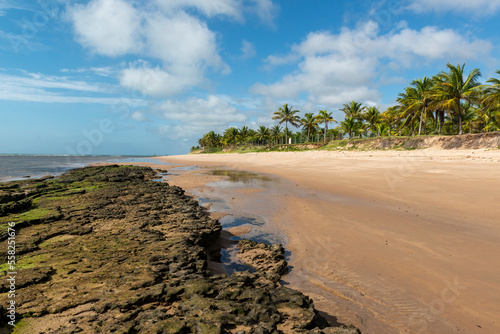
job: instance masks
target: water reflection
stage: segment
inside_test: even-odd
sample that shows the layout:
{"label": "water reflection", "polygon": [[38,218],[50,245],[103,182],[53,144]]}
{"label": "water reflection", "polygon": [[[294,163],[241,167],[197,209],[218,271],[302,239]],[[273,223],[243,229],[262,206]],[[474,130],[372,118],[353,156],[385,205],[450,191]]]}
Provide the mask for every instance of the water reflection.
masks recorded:
{"label": "water reflection", "polygon": [[217,169],[215,170],[211,170],[207,173],[210,175],[217,176],[224,176],[228,178],[227,181],[236,183],[240,182],[245,184],[252,183],[256,181],[260,181],[267,182],[275,181],[275,178],[266,175],[260,174],[245,171],[235,170]]}

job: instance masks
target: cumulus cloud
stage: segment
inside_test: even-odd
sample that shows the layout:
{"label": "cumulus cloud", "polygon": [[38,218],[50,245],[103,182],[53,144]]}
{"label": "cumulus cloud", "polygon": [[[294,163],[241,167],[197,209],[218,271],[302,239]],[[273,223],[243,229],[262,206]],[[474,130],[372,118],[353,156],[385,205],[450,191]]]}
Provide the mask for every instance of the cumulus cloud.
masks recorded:
{"label": "cumulus cloud", "polygon": [[205,23],[194,17],[182,12],[178,12],[174,17],[169,17],[157,14],[151,14],[147,16],[144,32],[147,42],[149,54],[154,57],[163,60],[166,66],[178,68],[180,72],[202,69],[208,65],[217,69],[226,69],[220,57],[217,52],[217,43],[215,33],[208,29]]}
{"label": "cumulus cloud", "polygon": [[[161,66],[153,67],[147,64],[138,65],[133,62],[118,75],[121,84],[128,88],[136,89],[147,95],[169,97],[189,89],[201,83],[207,70],[212,69],[228,74],[231,70],[222,60],[218,53],[216,34],[199,18],[180,10],[160,12],[147,6],[137,9],[130,0],[92,0],[85,5],[79,4],[69,6],[68,15],[73,24],[77,40],[83,46],[98,54],[113,57],[128,55],[153,58],[161,62]],[[171,9],[191,5],[195,5],[203,9],[208,14],[218,13],[232,16],[228,9],[232,0],[221,0],[213,2],[191,1],[186,2],[157,0],[150,3],[165,7],[168,3]],[[152,85],[150,81],[152,77],[156,81]],[[226,2],[228,6],[222,6]]]}
{"label": "cumulus cloud", "polygon": [[[147,6],[135,6],[133,0],[91,0],[85,4],[68,5],[67,16],[73,25],[76,39],[81,45],[96,54],[113,57],[130,55],[149,61],[136,60],[132,62],[116,74],[122,86],[155,97],[166,97],[170,98],[207,82],[206,74],[210,69],[227,75],[232,71],[219,55],[217,34],[208,28],[207,24],[203,21],[203,17],[221,16],[243,21],[243,13],[252,12],[266,22],[271,21],[279,8],[270,0],[147,0]],[[243,41],[241,50],[243,59],[255,56],[255,46],[247,41]],[[201,15],[193,15],[192,8]]]}
{"label": "cumulus cloud", "polygon": [[184,73],[171,73],[159,67],[152,67],[148,62],[138,62],[130,67],[122,70],[119,75],[119,81],[121,86],[129,89],[138,91],[145,95],[156,97],[173,96],[181,93],[188,88],[196,85],[203,79],[201,74],[199,72],[186,70]]}
{"label": "cumulus cloud", "polygon": [[500,10],[500,0],[476,0],[472,1],[468,0],[442,0],[438,1],[432,0],[412,0],[408,8],[420,13],[432,11],[437,12],[458,12],[473,13],[477,15],[493,15]]}
{"label": "cumulus cloud", "polygon": [[419,62],[445,59],[447,61],[462,61],[479,58],[476,50],[482,50],[481,57],[489,55],[492,49],[491,43],[482,40],[466,38],[451,29],[440,29],[433,27],[426,27],[420,30],[414,30],[400,24],[400,29],[384,35],[379,34],[379,25],[372,20],[354,29],[343,28],[338,35],[325,31],[310,33],[302,43],[293,46],[290,54],[282,56],[272,56],[267,59],[268,65],[298,64],[297,70],[272,84],[256,84],[250,90],[255,93],[278,98],[295,98],[302,94],[306,93],[310,102],[332,105],[346,103],[352,100],[359,100],[368,103],[377,103],[381,98],[376,86],[376,82],[382,70],[410,68]]}
{"label": "cumulus cloud", "polygon": [[244,59],[248,59],[254,57],[256,54],[255,45],[252,43],[246,40],[244,40],[243,39],[241,48],[240,50],[242,54],[241,57]]}
{"label": "cumulus cloud", "polygon": [[164,118],[168,120],[170,124],[165,126],[160,129],[161,133],[171,139],[179,139],[197,136],[212,130],[217,131],[221,131],[228,127],[232,124],[246,121],[247,117],[239,111],[224,98],[216,95],[209,95],[206,99],[198,98],[189,98],[183,101],[167,101],[160,107]]}
{"label": "cumulus cloud", "polygon": [[76,4],[71,7],[68,13],[73,23],[77,39],[79,43],[99,54],[110,56],[116,56],[130,53],[134,53],[142,48],[141,37],[140,39],[141,14],[128,2],[121,0],[92,0],[87,5]]}

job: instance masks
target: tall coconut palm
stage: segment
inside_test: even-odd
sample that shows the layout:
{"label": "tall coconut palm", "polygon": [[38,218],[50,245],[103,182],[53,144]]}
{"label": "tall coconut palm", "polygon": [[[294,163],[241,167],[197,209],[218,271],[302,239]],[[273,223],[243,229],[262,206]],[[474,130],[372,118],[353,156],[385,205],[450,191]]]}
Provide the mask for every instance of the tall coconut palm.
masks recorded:
{"label": "tall coconut palm", "polygon": [[418,100],[417,91],[412,87],[406,87],[404,92],[399,94],[397,100],[401,107],[399,111],[398,118],[403,121],[399,130],[400,134],[403,129],[409,128],[413,129],[411,135],[414,136],[414,124],[417,119],[417,111],[415,108],[411,108],[413,100]]}
{"label": "tall coconut palm", "polygon": [[[285,128],[284,130],[283,128],[282,134],[286,135],[285,136],[285,138],[291,138],[293,136],[293,132],[289,129]],[[286,144],[288,144],[288,141],[286,141]]]}
{"label": "tall coconut palm", "polygon": [[238,134],[238,129],[234,127],[229,127],[231,128],[226,129],[223,135],[223,140],[226,145],[236,145],[237,138]]}
{"label": "tall coconut palm", "polygon": [[473,125],[474,121],[476,121],[478,114],[478,109],[473,105],[467,102],[462,105],[463,109],[463,124],[470,127],[469,128],[470,133],[473,133]]}
{"label": "tall coconut palm", "polygon": [[386,136],[390,134],[390,128],[388,124],[386,123],[379,123],[375,125],[375,130],[378,136]]}
{"label": "tall coconut palm", "polygon": [[392,132],[395,132],[398,128],[399,117],[398,115],[400,114],[401,106],[399,105],[395,105],[397,106],[392,106],[387,109],[386,111],[381,114],[381,121],[389,126],[389,134],[390,136]]}
{"label": "tall coconut palm", "polygon": [[304,118],[301,119],[300,122],[304,130],[307,130],[307,140],[309,143],[311,131],[317,124],[318,122],[318,120],[314,114],[315,113],[306,113]]}
{"label": "tall coconut palm", "polygon": [[361,123],[357,120],[355,116],[350,116],[352,117],[346,117],[340,124],[340,129],[349,135],[349,139],[353,139],[353,134],[357,134],[361,127]]}
{"label": "tall coconut palm", "polygon": [[450,72],[441,72],[438,76],[439,79],[435,85],[432,93],[431,94],[431,98],[438,101],[440,105],[452,111],[458,120],[459,135],[463,134],[463,111],[462,102],[466,101],[473,102],[473,97],[477,95],[479,85],[478,80],[481,75],[480,69],[474,68],[465,79],[464,74],[464,70],[465,64],[455,66],[448,63],[447,66]]}
{"label": "tall coconut palm", "polygon": [[256,134],[256,138],[259,143],[261,143],[265,142],[269,139],[270,133],[269,129],[266,127],[262,125],[261,125],[257,131]]}
{"label": "tall coconut palm", "polygon": [[241,143],[245,143],[251,140],[252,134],[253,136],[253,131],[247,126],[242,126],[238,131],[238,135],[237,137],[239,142]]}
{"label": "tall coconut palm", "polygon": [[422,133],[422,128],[423,124],[427,118],[429,110],[429,106],[431,101],[430,97],[431,89],[434,83],[430,78],[425,77],[422,79],[418,79],[413,81],[410,85],[409,92],[404,103],[405,108],[403,113],[412,115],[419,120],[419,126],[418,135],[420,136]]}
{"label": "tall coconut palm", "polygon": [[282,131],[282,127],[278,126],[280,125],[274,125],[270,130],[270,135],[273,140],[275,145],[277,144],[281,136]]}
{"label": "tall coconut palm", "polygon": [[359,102],[352,101],[352,102],[348,104],[344,104],[342,109],[339,109],[344,112],[346,117],[351,118],[349,117],[354,117],[355,119],[360,120],[362,119],[362,115],[364,108],[361,103],[357,103]]}
{"label": "tall coconut palm", "polygon": [[[491,84],[485,87],[487,88],[484,91],[484,97],[482,101],[486,106],[493,107],[499,109],[500,109],[500,79],[492,78],[490,78],[487,82]],[[500,71],[499,69],[496,73],[500,76]]]}
{"label": "tall coconut palm", "polygon": [[318,115],[316,117],[318,121],[320,124],[324,123],[324,141],[326,142],[327,133],[328,129],[328,124],[333,122],[337,123],[337,121],[332,117],[332,113],[328,113],[327,110],[320,110]]}
{"label": "tall coconut palm", "polygon": [[219,147],[221,140],[221,136],[213,131],[210,131],[201,138],[198,142],[205,150],[208,146],[208,149],[215,147]]}
{"label": "tall coconut palm", "polygon": [[301,112],[297,110],[293,110],[293,107],[289,107],[286,103],[281,107],[280,106],[279,110],[273,113],[273,120],[280,120],[279,124],[281,124],[285,121],[285,140],[287,145],[288,143],[288,123],[296,127],[298,126],[300,121],[300,117],[296,114]]}
{"label": "tall coconut palm", "polygon": [[367,107],[365,113],[363,117],[368,123],[368,128],[373,135],[373,133],[377,133],[376,129],[376,125],[380,122],[381,118],[381,115],[378,107]]}

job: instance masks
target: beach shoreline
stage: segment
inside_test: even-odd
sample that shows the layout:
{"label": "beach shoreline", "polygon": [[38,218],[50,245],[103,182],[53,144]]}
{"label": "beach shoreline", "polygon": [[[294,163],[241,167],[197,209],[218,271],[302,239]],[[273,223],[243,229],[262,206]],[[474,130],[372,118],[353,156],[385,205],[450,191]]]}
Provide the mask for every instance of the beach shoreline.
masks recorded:
{"label": "beach shoreline", "polygon": [[[410,151],[323,152],[319,151],[281,153],[218,154],[160,157],[156,160],[182,165],[211,167],[220,166],[227,168],[276,175],[289,181],[276,186],[274,199],[282,208],[269,220],[287,234],[290,242],[287,247],[293,254],[291,273],[284,278],[291,286],[311,296],[318,309],[336,317],[340,323],[352,323],[366,333],[449,333],[458,331],[468,333],[498,333],[500,324],[495,322],[495,314],[500,314],[500,287],[496,280],[500,237],[494,191],[500,186],[500,150],[440,150],[430,149]],[[203,184],[203,176],[198,174],[196,182],[180,176],[169,182],[180,183],[187,191]],[[235,201],[247,195],[239,194]]]}

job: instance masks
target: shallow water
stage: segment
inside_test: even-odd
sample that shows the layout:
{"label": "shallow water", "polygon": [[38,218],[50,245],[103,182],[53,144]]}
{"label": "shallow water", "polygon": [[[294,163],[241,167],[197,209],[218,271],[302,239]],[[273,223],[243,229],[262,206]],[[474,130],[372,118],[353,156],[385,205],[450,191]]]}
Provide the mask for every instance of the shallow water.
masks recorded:
{"label": "shallow water", "polygon": [[228,178],[227,181],[231,183],[242,183],[246,184],[249,183],[253,183],[257,181],[268,182],[276,180],[269,176],[262,174],[254,173],[245,171],[235,170],[217,169],[215,170],[211,170],[206,174],[217,176],[224,176]]}
{"label": "shallow water", "polygon": [[[263,216],[258,215],[249,208],[235,212],[235,208],[231,208],[230,200],[236,196],[233,190],[254,189],[263,189],[270,188],[274,182],[279,182],[276,178],[262,174],[233,170],[218,169],[208,171],[206,174],[217,176],[223,176],[227,177],[226,179],[209,183],[204,187],[196,191],[191,191],[197,198],[201,205],[210,205],[209,212],[218,212],[229,213],[219,220],[224,230],[242,226],[251,226],[252,228],[250,232],[244,235],[231,237],[231,240],[238,241],[242,239],[246,239],[269,244],[281,244],[286,246],[288,240],[286,236],[277,230],[271,228],[267,219]],[[236,271],[254,270],[241,262],[236,256],[239,250],[235,244],[226,249],[221,249],[221,262],[229,275]],[[288,251],[286,257],[291,255]]]}

